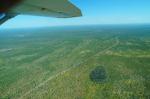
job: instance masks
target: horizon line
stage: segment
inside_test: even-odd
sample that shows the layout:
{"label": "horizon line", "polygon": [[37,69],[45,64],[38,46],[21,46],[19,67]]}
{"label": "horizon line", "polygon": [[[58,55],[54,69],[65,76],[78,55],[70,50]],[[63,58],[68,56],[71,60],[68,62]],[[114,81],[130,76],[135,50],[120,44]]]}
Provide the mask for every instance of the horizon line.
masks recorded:
{"label": "horizon line", "polygon": [[95,26],[96,25],[96,26],[100,25],[104,26],[108,25],[112,26],[113,25],[150,25],[150,23],[102,23],[104,24],[84,24],[70,25],[54,25],[46,26],[48,25],[44,26],[30,27],[1,27],[0,25],[0,30],[4,30],[8,29],[12,30],[13,29],[31,29],[42,28],[46,28],[59,27],[68,27],[81,26]]}

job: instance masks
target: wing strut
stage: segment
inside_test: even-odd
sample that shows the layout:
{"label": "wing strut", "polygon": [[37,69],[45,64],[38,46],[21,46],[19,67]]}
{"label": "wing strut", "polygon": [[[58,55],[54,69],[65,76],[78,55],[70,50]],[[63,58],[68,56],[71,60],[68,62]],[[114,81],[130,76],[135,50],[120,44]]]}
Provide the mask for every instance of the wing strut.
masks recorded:
{"label": "wing strut", "polygon": [[6,14],[2,14],[2,15],[0,19],[0,25],[7,21],[8,20],[16,16],[17,15]]}

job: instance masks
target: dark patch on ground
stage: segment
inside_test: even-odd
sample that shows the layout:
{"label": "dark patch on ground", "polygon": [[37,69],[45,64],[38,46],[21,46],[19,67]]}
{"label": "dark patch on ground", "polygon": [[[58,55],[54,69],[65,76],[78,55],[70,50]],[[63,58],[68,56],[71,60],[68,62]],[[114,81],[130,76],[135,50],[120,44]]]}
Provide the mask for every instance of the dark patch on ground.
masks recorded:
{"label": "dark patch on ground", "polygon": [[106,79],[107,77],[105,68],[102,66],[98,66],[93,70],[91,71],[90,76],[91,81],[98,83],[102,83],[102,82],[106,81]]}

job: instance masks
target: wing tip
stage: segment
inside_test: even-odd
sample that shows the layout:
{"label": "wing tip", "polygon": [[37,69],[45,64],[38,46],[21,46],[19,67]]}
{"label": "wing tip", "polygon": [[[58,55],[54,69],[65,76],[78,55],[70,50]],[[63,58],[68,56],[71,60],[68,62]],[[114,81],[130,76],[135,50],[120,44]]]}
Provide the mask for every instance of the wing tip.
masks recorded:
{"label": "wing tip", "polygon": [[72,17],[79,17],[83,16],[82,11],[80,9],[70,2],[67,4],[69,4],[68,7],[69,5],[68,9],[70,6],[70,10],[69,8],[68,12],[65,13],[69,15],[68,16],[71,18]]}

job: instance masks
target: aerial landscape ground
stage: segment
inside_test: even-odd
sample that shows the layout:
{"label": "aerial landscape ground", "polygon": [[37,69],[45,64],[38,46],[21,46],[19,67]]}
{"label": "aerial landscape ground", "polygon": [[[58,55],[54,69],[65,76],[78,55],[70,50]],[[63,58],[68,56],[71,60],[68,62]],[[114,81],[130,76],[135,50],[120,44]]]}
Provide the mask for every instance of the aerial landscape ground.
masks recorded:
{"label": "aerial landscape ground", "polygon": [[[150,99],[150,25],[97,25],[93,26],[73,26],[31,29],[1,30],[0,33],[0,99]],[[97,74],[100,72],[100,75]]]}

